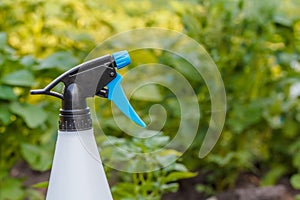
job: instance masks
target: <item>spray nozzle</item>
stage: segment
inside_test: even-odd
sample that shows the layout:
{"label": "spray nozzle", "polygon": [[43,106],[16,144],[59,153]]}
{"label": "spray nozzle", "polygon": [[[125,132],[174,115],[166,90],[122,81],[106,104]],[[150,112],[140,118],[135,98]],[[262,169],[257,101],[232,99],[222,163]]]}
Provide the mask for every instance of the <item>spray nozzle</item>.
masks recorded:
{"label": "spray nozzle", "polygon": [[[42,94],[54,96],[62,99],[62,110],[65,112],[69,112],[87,109],[86,102],[86,98],[91,97],[98,96],[106,98],[114,102],[114,103],[126,116],[139,125],[146,128],[145,123],[140,118],[134,110],[127,99],[121,86],[122,77],[116,72],[115,68],[120,69],[130,64],[130,57],[127,51],[121,51],[111,54],[113,56],[107,55],[85,62],[65,72],[54,80],[43,89],[35,90],[31,90],[31,94]],[[62,94],[51,90],[60,82],[64,83],[64,89]]]}

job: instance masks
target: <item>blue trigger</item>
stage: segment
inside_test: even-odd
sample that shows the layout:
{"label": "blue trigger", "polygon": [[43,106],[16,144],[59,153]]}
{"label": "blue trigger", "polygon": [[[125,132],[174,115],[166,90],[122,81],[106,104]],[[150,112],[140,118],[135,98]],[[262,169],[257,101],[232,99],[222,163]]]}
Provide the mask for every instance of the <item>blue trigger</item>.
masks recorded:
{"label": "blue trigger", "polygon": [[146,127],[146,125],[140,118],[134,110],[130,104],[121,86],[122,76],[117,73],[116,77],[110,82],[107,84],[108,90],[108,99],[114,102],[114,103],[126,116],[137,124],[143,127]]}

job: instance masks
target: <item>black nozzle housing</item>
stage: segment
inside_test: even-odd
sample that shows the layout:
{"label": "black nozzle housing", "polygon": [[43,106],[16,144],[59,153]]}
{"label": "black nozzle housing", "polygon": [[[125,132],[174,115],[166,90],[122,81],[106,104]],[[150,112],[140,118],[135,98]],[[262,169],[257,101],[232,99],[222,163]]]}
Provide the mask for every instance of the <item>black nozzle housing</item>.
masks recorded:
{"label": "black nozzle housing", "polygon": [[[35,90],[31,90],[31,94],[42,94],[54,96],[62,99],[62,108],[60,109],[59,130],[64,131],[75,131],[91,129],[92,125],[89,109],[86,104],[86,99],[89,97],[93,97],[96,95],[103,97],[105,97],[105,86],[116,77],[116,72],[115,70],[116,64],[112,56],[106,55],[99,58],[94,59],[90,61],[85,62],[69,70],[58,77],[43,89]],[[62,94],[55,92],[51,91],[59,82],[64,82],[64,87]]]}

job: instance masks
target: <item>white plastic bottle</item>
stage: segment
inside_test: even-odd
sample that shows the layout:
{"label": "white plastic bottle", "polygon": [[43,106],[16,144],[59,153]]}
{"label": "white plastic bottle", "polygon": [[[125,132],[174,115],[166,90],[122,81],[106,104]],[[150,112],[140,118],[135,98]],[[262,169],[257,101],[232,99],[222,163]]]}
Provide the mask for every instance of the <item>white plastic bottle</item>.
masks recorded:
{"label": "white plastic bottle", "polygon": [[92,129],[88,130],[82,131],[58,131],[58,136],[49,183],[46,200],[112,200],[112,196],[109,187],[101,161]]}

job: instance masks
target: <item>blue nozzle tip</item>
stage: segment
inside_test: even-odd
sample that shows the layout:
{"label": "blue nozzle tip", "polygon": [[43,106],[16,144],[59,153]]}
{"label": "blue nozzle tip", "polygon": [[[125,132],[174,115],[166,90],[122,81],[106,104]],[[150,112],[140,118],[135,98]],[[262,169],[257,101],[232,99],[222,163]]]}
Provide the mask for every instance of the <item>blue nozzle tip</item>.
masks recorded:
{"label": "blue nozzle tip", "polygon": [[120,69],[130,64],[131,62],[130,57],[128,51],[124,50],[125,51],[120,51],[112,54],[112,56],[116,64],[117,69]]}

